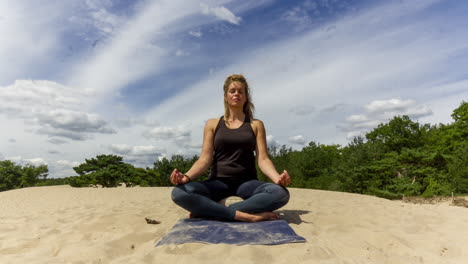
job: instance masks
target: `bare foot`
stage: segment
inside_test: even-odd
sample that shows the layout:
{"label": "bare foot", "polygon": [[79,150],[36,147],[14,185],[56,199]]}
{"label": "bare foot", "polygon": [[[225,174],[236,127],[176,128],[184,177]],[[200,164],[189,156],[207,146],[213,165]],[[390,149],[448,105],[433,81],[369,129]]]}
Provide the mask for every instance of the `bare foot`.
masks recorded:
{"label": "bare foot", "polygon": [[189,214],[189,218],[193,219],[194,218],[201,218],[203,217],[194,214],[190,212]]}
{"label": "bare foot", "polygon": [[261,218],[260,219],[259,221],[277,220],[279,220],[279,215],[273,212],[264,212],[260,213],[254,214],[255,215]]}
{"label": "bare foot", "polygon": [[273,212],[265,212],[253,214],[243,213],[245,212],[236,211],[235,219],[239,221],[248,222],[256,222],[273,220],[277,220],[279,219],[279,215]]}

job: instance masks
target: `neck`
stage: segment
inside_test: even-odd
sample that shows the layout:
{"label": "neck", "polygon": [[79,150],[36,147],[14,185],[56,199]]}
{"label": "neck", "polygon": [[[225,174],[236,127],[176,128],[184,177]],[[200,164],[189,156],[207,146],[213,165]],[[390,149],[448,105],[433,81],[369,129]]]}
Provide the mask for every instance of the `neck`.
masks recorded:
{"label": "neck", "polygon": [[242,109],[236,109],[230,108],[230,115],[229,120],[243,120],[245,118],[245,114]]}

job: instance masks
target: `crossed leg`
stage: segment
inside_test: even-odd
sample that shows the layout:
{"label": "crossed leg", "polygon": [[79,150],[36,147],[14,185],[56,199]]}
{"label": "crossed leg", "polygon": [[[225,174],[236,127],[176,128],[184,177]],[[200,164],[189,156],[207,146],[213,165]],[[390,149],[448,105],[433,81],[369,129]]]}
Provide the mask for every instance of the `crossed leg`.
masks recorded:
{"label": "crossed leg", "polygon": [[229,207],[238,211],[249,213],[254,213],[271,212],[280,208],[288,203],[290,197],[289,193],[287,189],[281,186],[271,183],[267,183],[256,180],[250,180],[240,185],[236,192],[236,196],[242,197],[243,201],[239,202],[229,205]]}
{"label": "crossed leg", "polygon": [[[289,193],[286,188],[270,183],[266,183],[256,180],[247,181],[239,186],[235,193],[224,182],[217,180],[200,182],[192,182],[182,185],[176,186],[172,192],[172,200],[177,204],[195,215],[204,217],[221,218],[229,220],[233,220],[253,222],[278,219],[278,217],[273,211],[285,205],[289,200]],[[227,207],[217,202],[232,195],[240,196],[244,201],[233,204]]]}

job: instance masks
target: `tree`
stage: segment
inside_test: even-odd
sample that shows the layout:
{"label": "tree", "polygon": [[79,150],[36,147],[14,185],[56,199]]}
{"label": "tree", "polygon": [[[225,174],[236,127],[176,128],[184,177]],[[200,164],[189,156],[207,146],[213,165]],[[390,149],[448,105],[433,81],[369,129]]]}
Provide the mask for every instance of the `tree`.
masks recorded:
{"label": "tree", "polygon": [[299,166],[301,169],[307,188],[329,189],[331,188],[336,189],[336,174],[341,158],[341,147],[338,145],[324,145],[312,141],[307,146],[303,148],[300,154],[301,158],[300,159],[301,162]]}
{"label": "tree", "polygon": [[[397,116],[366,134],[366,138],[356,136],[345,148],[338,145],[327,145],[311,142],[300,151],[285,146],[269,148],[268,152],[273,163],[278,171],[288,170],[292,178],[290,187],[314,188],[370,194],[392,199],[407,195],[446,195],[453,191],[462,194],[468,193],[468,124],[468,103],[463,101],[459,107],[453,111],[453,123],[436,125],[420,124],[411,120],[408,116]],[[128,186],[172,186],[169,177],[175,167],[185,173],[199,157],[190,158],[179,155],[155,161],[153,168],[136,168],[123,162],[121,157],[110,155],[100,155],[73,169],[81,176],[69,178],[63,181],[73,186],[86,186],[100,184],[104,186],[115,186],[123,182]],[[45,174],[36,174],[31,167],[22,168],[9,161],[1,161],[0,166],[0,190],[32,186],[35,180]],[[268,180],[257,167],[259,179],[266,181]],[[208,172],[199,179],[206,178]],[[45,180],[35,184],[45,184]],[[60,182],[50,181],[55,184]]]}
{"label": "tree", "polygon": [[464,193],[464,194],[468,193],[468,142],[466,141],[457,147],[453,155],[450,159],[448,166],[449,174],[453,183],[456,192],[459,193]]}
{"label": "tree", "polygon": [[451,116],[454,119],[455,123],[463,123],[464,125],[468,125],[468,103],[464,101],[463,100],[459,107],[454,110]]}
{"label": "tree", "polygon": [[395,151],[400,153],[403,148],[413,148],[423,146],[426,133],[429,128],[429,125],[424,125],[422,126],[418,123],[411,120],[408,116],[404,115],[405,116],[396,116],[388,124],[380,124],[372,131],[366,134],[366,138],[372,143],[381,145],[384,149],[384,151]]}
{"label": "tree", "polygon": [[468,140],[468,103],[464,101],[463,101],[460,106],[453,111],[452,115],[451,115],[454,120],[454,122],[451,127],[453,129],[453,133],[452,136],[454,141],[456,142],[455,147],[462,144]]}
{"label": "tree", "polygon": [[0,191],[3,191],[12,189],[19,188],[20,179],[21,175],[21,166],[17,165],[14,163],[8,160],[2,160],[4,161],[0,161]]}
{"label": "tree", "polygon": [[139,183],[134,183],[137,184],[143,187],[154,186],[161,186],[161,182],[160,175],[156,172],[153,170],[149,168],[144,169],[142,168],[136,168],[136,174],[134,178],[136,178],[138,182]]}
{"label": "tree", "polygon": [[[114,187],[119,186],[121,182],[125,182],[127,184],[132,185],[131,175],[135,174],[135,169],[132,165],[124,163],[122,157],[114,155],[99,155],[95,158],[89,159],[85,159],[85,163],[83,163],[78,166],[73,168],[82,178],[79,180],[87,180],[83,182],[88,182],[88,184],[100,185],[103,187]],[[79,181],[78,181],[76,185],[80,185],[84,183]]]}
{"label": "tree", "polygon": [[44,179],[43,180],[47,177],[48,173],[48,169],[47,165],[41,165],[37,167],[29,164],[28,164],[22,168],[21,169],[21,173],[19,187],[22,187],[21,188],[34,186],[38,183],[40,178]]}
{"label": "tree", "polygon": [[[175,167],[180,171],[184,172],[188,171],[196,160],[198,159],[198,156],[194,156],[191,158],[185,158],[181,155],[173,155],[170,160],[165,157],[160,160],[155,161],[154,164],[153,170],[159,177],[159,182],[160,186],[172,186],[172,183],[170,181],[170,176]],[[209,174],[205,173],[201,178],[205,177]]]}
{"label": "tree", "polygon": [[436,126],[431,127],[429,131],[429,137],[427,138],[426,145],[432,151],[437,151],[443,154],[450,155],[455,152],[458,147],[468,140],[468,103],[463,101],[458,108],[455,109],[451,115],[454,121],[453,123],[449,124],[440,124]]}
{"label": "tree", "polygon": [[41,165],[37,167],[33,165],[28,164],[23,167],[14,163],[13,161],[5,160],[0,162],[0,191],[10,190],[11,189],[28,187],[35,186],[39,181],[41,177],[43,181],[47,177],[48,169],[48,165]]}

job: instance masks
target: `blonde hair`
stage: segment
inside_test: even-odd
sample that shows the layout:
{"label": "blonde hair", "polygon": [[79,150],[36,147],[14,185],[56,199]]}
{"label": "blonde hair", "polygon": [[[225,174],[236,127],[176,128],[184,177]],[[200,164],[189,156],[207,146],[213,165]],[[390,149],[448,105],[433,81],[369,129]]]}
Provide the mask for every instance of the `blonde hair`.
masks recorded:
{"label": "blonde hair", "polygon": [[[243,110],[244,114],[250,118],[250,120],[253,120],[253,113],[255,108],[253,104],[251,99],[249,86],[244,76],[240,74],[232,74],[227,77],[224,83],[223,89],[224,91],[224,98],[227,94],[229,85],[234,82],[239,82],[245,85],[245,91],[247,100],[243,106]],[[224,117],[227,121],[230,116],[230,114],[229,107],[226,101],[224,99],[224,104],[225,112]]]}

